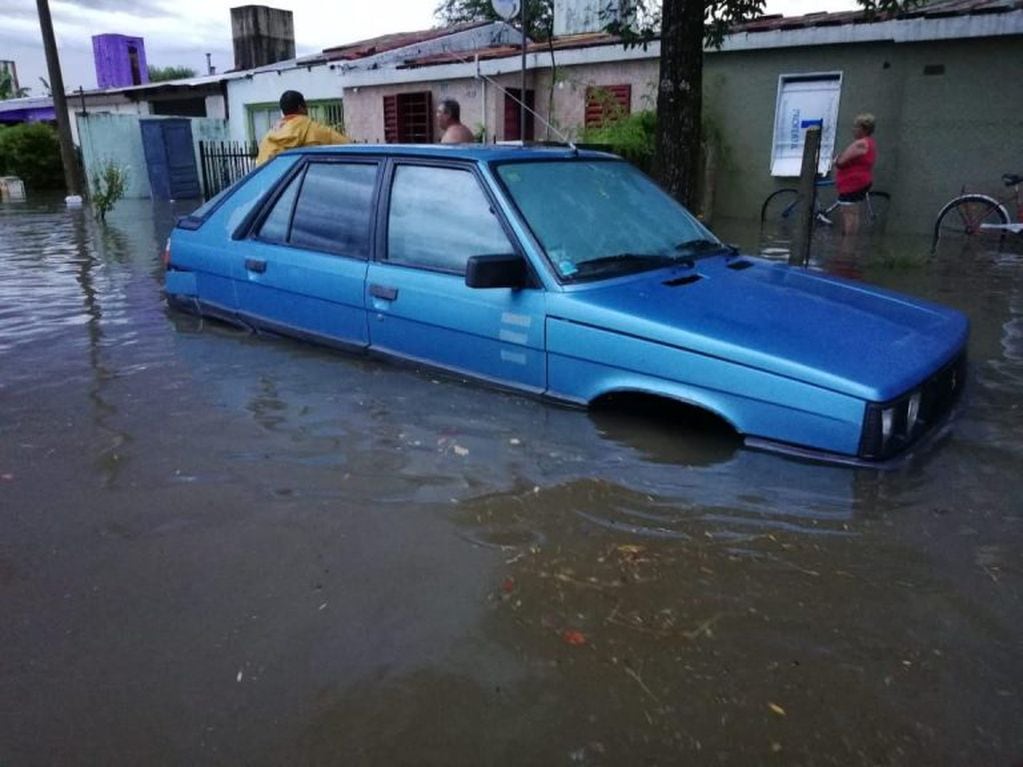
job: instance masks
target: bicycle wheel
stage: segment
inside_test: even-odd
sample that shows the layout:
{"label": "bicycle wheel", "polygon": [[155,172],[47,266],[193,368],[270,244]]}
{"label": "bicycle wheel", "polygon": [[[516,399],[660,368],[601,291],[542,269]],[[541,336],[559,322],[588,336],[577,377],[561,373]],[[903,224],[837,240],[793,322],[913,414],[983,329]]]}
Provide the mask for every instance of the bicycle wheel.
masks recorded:
{"label": "bicycle wheel", "polygon": [[1004,207],[994,198],[978,194],[967,194],[956,198],[945,205],[939,213],[935,224],[932,251],[939,241],[964,244],[974,242],[983,245],[996,245],[1004,238],[1005,230],[996,228],[987,228],[991,225],[1007,224],[1010,218]]}
{"label": "bicycle wheel", "polygon": [[891,200],[890,194],[884,191],[870,191],[865,199],[863,217],[864,224],[872,231],[883,231],[887,221]]}
{"label": "bicycle wheel", "polygon": [[801,197],[797,189],[789,188],[783,188],[772,193],[764,201],[761,211],[761,224],[768,223],[791,223],[795,220],[797,207]]}

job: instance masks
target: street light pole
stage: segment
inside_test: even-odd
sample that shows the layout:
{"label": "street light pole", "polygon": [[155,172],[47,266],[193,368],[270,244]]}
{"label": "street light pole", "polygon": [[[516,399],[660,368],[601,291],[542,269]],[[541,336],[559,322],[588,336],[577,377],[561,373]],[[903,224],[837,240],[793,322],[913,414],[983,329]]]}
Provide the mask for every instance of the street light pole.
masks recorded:
{"label": "street light pole", "polygon": [[526,28],[526,0],[520,0],[520,20],[522,37],[521,68],[520,107],[520,140],[524,144],[526,140],[526,48],[527,41]]}
{"label": "street light pole", "polygon": [[36,0],[54,107],[65,179],[68,195],[82,195],[82,186],[78,163],[71,136],[70,124],[60,63],[54,35],[48,0]]}

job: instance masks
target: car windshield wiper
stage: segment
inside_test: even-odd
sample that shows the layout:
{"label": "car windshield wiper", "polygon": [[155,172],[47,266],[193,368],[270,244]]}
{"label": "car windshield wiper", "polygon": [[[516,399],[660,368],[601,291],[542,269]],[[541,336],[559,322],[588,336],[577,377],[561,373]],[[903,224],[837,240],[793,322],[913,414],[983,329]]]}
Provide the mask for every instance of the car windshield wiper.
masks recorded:
{"label": "car windshield wiper", "polygon": [[610,272],[619,272],[624,273],[649,269],[676,262],[678,257],[661,254],[644,254],[626,252],[579,261],[575,265],[576,271],[568,276],[577,277],[587,277]]}
{"label": "car windshield wiper", "polygon": [[696,238],[681,242],[675,246],[676,250],[694,254],[716,252],[723,250],[734,250],[731,246],[725,244],[719,241],[705,238]]}

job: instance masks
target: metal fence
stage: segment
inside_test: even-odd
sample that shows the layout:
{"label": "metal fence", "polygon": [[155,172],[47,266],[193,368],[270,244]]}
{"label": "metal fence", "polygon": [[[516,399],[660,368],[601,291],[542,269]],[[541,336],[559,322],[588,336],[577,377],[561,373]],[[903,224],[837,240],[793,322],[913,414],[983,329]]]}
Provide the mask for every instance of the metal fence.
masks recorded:
{"label": "metal fence", "polygon": [[254,142],[228,141],[199,141],[201,171],[204,199],[209,199],[239,179],[254,168],[259,146]]}

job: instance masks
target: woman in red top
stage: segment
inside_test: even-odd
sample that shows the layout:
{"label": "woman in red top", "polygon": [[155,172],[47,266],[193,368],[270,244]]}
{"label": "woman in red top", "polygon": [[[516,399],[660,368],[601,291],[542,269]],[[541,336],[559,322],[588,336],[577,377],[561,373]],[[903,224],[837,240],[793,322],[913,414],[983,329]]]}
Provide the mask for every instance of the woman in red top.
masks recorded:
{"label": "woman in red top", "polygon": [[873,114],[861,114],[855,118],[853,127],[854,141],[840,153],[834,161],[835,179],[839,202],[842,206],[843,234],[853,234],[859,227],[859,204],[865,197],[872,184],[872,172],[876,157],[876,145],[873,136],[875,121]]}

